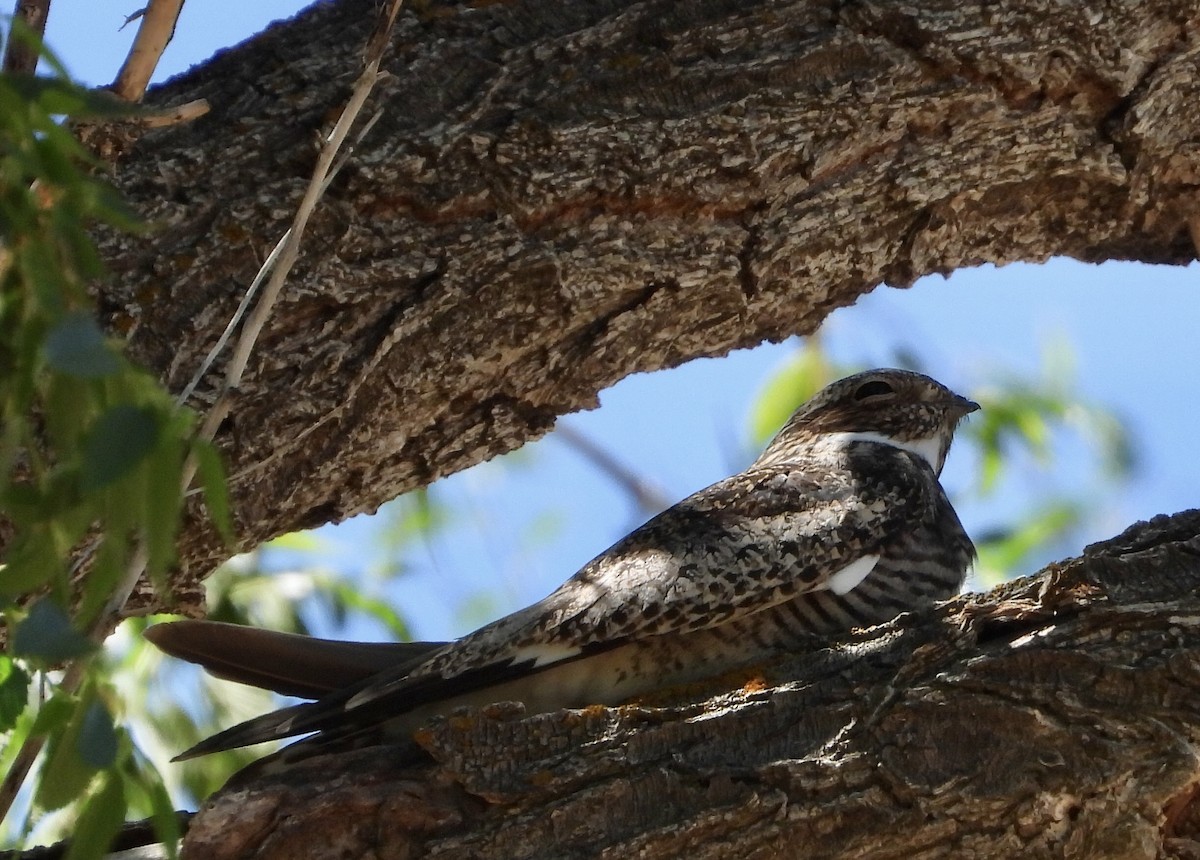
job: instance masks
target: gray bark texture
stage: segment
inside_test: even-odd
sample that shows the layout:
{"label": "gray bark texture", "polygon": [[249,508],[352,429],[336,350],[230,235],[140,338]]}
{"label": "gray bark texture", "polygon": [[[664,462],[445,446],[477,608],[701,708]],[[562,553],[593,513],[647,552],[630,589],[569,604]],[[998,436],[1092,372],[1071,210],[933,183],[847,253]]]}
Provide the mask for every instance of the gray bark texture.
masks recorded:
{"label": "gray bark texture", "polygon": [[236,778],[199,812],[185,841],[184,860],[464,857],[481,858],[850,858],[876,860],[955,858],[1200,858],[1200,510],[1154,520],[1031,577],[797,653],[716,683],[708,691],[675,691],[692,704],[644,703],[522,718],[513,706],[450,714],[417,735],[431,760],[414,766],[384,748],[315,760],[286,776]]}
{"label": "gray bark texture", "polygon": [[[280,533],[342,519],[546,433],[559,414],[595,405],[597,391],[627,375],[813,330],[826,315],[879,284],[908,285],[918,276],[978,263],[1072,257],[1185,264],[1197,255],[1187,228],[1200,209],[1200,48],[1195,0],[841,2],[809,0],[583,0],[470,3],[420,1],[401,11],[385,81],[363,115],[377,117],[310,224],[303,254],[253,356],[233,412],[216,439],[229,459],[242,550]],[[101,235],[102,253],[116,276],[99,295],[108,326],[128,339],[131,354],[180,391],[213,345],[261,263],[287,226],[316,159],[318,138],[332,125],[361,66],[362,47],[375,21],[375,0],[342,0],[317,5],[150,92],[152,108],[207,98],[213,111],[193,124],[148,132],[126,149],[116,168],[118,187],[156,228],[147,237]],[[179,609],[198,609],[196,582],[229,554],[196,510],[183,535],[176,589]],[[191,402],[201,411],[215,396],[226,353]]]}

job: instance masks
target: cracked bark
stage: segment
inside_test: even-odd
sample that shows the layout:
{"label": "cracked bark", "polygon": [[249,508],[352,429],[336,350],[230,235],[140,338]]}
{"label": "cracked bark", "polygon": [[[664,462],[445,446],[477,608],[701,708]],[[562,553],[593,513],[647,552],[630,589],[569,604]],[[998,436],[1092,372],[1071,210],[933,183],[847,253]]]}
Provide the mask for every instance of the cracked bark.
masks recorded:
{"label": "cracked bark", "polygon": [[985,594],[963,596],[927,614],[913,615],[756,667],[739,686],[674,707],[597,708],[524,718],[504,705],[442,717],[418,736],[430,759],[414,766],[385,748],[318,760],[284,777],[236,778],[200,811],[185,840],[184,858],[481,857],[830,858],[1191,858],[1200,852],[1200,510],[1143,523],[1073,559]]}
{"label": "cracked bark", "polygon": [[[905,286],[921,275],[986,261],[1041,260],[1052,254],[1181,263],[1196,256],[1185,225],[1197,211],[1200,123],[1194,2],[1165,0],[1137,4],[780,2],[522,2],[493,4],[420,3],[400,14],[388,80],[368,109],[380,115],[311,224],[307,246],[252,362],[234,413],[217,438],[230,460],[241,549],[283,532],[341,519],[545,433],[559,414],[595,405],[597,391],[626,375],[813,330],[828,313],[881,282]],[[152,107],[207,98],[214,109],[192,125],[149,132],[126,151],[115,175],[121,190],[157,228],[149,237],[100,236],[104,256],[116,276],[99,294],[104,317],[137,357],[179,391],[209,348],[287,220],[315,159],[315,139],[333,120],[353,78],[375,7],[367,0],[321,4],[150,92]],[[196,582],[229,553],[195,515],[183,534],[177,590],[183,610],[197,609]],[[203,409],[220,377],[219,363],[192,402]]]}

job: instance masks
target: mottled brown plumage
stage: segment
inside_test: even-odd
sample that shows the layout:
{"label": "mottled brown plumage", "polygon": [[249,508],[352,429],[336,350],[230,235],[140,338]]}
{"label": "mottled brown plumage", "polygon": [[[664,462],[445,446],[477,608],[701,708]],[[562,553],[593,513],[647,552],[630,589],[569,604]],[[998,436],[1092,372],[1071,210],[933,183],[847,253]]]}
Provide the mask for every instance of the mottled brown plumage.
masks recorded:
{"label": "mottled brown plumage", "polygon": [[[820,634],[880,622],[956,592],[975,552],[937,480],[960,418],[979,407],[925,376],[900,370],[875,370],[834,382],[801,407],[749,469],[696,493],[639,528],[588,564],[547,598],[453,642],[398,645],[393,658],[376,647],[356,662],[352,645],[322,663],[319,684],[306,677],[303,658],[283,659],[299,677],[286,684],[328,691],[316,702],[283,709],[227,730],[192,748],[185,756],[312,732],[317,735],[292,748],[289,756],[343,742],[365,743],[406,736],[430,716],[460,704],[519,699],[532,711],[617,702],[634,695],[725,671]],[[224,675],[255,683],[270,687],[282,673],[253,659],[253,642],[220,654],[226,633],[199,621],[153,627],[148,635],[166,651],[217,668]],[[246,631],[245,637],[274,643],[278,634]],[[327,679],[347,678],[341,689]]]}

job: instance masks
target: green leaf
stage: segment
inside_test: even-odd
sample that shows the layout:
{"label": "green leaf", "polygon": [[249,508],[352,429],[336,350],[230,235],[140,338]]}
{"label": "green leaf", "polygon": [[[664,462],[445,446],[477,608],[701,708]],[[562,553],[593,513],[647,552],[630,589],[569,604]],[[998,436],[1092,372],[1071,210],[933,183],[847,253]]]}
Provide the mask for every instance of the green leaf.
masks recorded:
{"label": "green leaf", "polygon": [[127,542],[110,533],[104,537],[95,553],[92,566],[84,579],[81,598],[76,608],[76,617],[82,625],[91,624],[97,619],[101,610],[111,597],[118,583],[123,577],[129,565],[127,554]]}
{"label": "green leaf", "polygon": [[840,373],[840,369],[831,366],[819,344],[809,341],[770,379],[751,407],[750,424],[751,439],[756,447],[761,446],[779,429],[797,407]]}
{"label": "green leaf", "polygon": [[90,794],[74,827],[66,856],[67,860],[89,860],[104,857],[124,822],[127,806],[123,781],[115,774],[106,774],[98,790]]}
{"label": "green leaf", "polygon": [[66,115],[74,117],[122,117],[134,115],[137,109],[108,93],[97,90],[88,90],[61,79],[27,75],[11,75],[5,77],[5,83],[23,101],[37,105],[46,113],[52,115]]}
{"label": "green leaf", "polygon": [[182,836],[179,818],[160,774],[151,762],[136,752],[123,761],[121,773],[125,783],[126,796],[136,808],[140,802],[141,810],[149,810],[155,833],[165,849],[168,857],[173,859],[178,853],[178,844]]}
{"label": "green leaf", "polygon": [[117,372],[120,368],[120,362],[105,341],[103,333],[91,315],[83,312],[71,312],[47,334],[44,350],[47,362],[54,369],[72,376],[90,378],[105,376]]}
{"label": "green leaf", "polygon": [[44,528],[39,528],[18,536],[17,542],[10,550],[7,564],[0,571],[0,596],[13,598],[33,591],[54,579],[64,571],[62,559],[57,556],[54,545],[51,541],[38,539],[49,531]]}
{"label": "green leaf", "polygon": [[391,635],[395,636],[398,640],[412,640],[412,632],[407,621],[388,601],[361,593],[360,589],[344,581],[335,579],[328,584],[328,588],[322,591],[323,596],[327,596],[336,602],[332,608],[336,611],[341,610],[341,614],[346,617],[345,609],[353,609],[383,624]]}
{"label": "green leaf", "polygon": [[28,706],[28,689],[30,682],[29,675],[8,656],[0,655],[0,732],[7,732],[14,726],[18,718]]}
{"label": "green leaf", "polygon": [[234,538],[226,475],[219,452],[213,444],[207,441],[198,439],[193,443],[192,452],[196,459],[198,475],[202,483],[205,501],[209,514],[226,544],[231,546],[234,542]]}
{"label": "green leaf", "polygon": [[84,460],[82,474],[82,484],[85,489],[97,489],[109,485],[132,471],[153,449],[159,436],[159,423],[154,412],[150,409],[128,405],[119,405],[110,409],[98,419],[89,432],[84,442]]}
{"label": "green leaf", "polygon": [[62,808],[85,792],[96,772],[95,768],[83,760],[79,755],[78,741],[87,707],[82,703],[76,703],[70,722],[62,731],[52,736],[48,744],[44,767],[36,790],[35,801],[42,809],[50,811]]}
{"label": "green leaf", "polygon": [[166,593],[168,586],[162,576],[176,557],[175,544],[183,498],[180,480],[182,463],[182,446],[179,440],[171,438],[160,445],[144,473],[145,477],[144,508],[143,515],[145,544],[147,552],[147,572],[152,582]]}
{"label": "green leaf", "polygon": [[117,751],[117,735],[111,716],[102,701],[98,697],[91,700],[85,708],[82,722],[76,743],[77,751],[81,760],[97,770],[109,767],[115,762]]}
{"label": "green leaf", "polygon": [[262,545],[263,549],[275,549],[299,552],[317,553],[325,547],[325,542],[313,531],[288,532],[275,538]]}
{"label": "green leaf", "polygon": [[35,660],[43,664],[52,665],[88,652],[95,647],[88,639],[74,630],[66,613],[50,599],[44,598],[33,605],[27,617],[18,624],[12,638],[12,650],[15,655]]}

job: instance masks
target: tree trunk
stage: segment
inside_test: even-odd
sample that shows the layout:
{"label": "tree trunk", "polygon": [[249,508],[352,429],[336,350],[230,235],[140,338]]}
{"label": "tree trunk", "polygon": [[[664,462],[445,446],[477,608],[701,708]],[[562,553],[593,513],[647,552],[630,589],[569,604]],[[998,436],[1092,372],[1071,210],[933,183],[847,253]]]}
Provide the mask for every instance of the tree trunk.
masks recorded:
{"label": "tree trunk", "polygon": [[[231,465],[240,549],[290,530],[336,521],[537,437],[562,413],[595,405],[597,391],[626,375],[813,330],[827,314],[882,282],[905,286],[921,275],[986,261],[1041,260],[1053,254],[1182,263],[1195,257],[1187,226],[1200,210],[1200,81],[1194,0],[1071,3],[932,1],[918,4],[760,0],[456,3],[425,0],[401,12],[387,80],[364,115],[378,115],[311,224],[303,255],[254,355],[235,410],[217,437]],[[110,328],[127,336],[132,354],[180,391],[208,351],[288,221],[315,161],[317,139],[333,122],[361,63],[362,46],[374,21],[375,0],[324,2],[151,92],[157,107],[207,97],[214,110],[191,125],[149,132],[126,151],[115,175],[120,189],[156,228],[148,237],[102,235],[102,253],[116,276],[99,295]],[[185,609],[197,601],[195,583],[229,553],[195,510],[185,533],[176,585]],[[219,384],[223,356],[191,402],[202,410]]]}
{"label": "tree trunk", "polygon": [[449,716],[418,735],[433,763],[407,764],[386,748],[318,760],[286,776],[234,778],[196,817],[185,842],[184,860],[227,858],[455,857],[524,858],[605,856],[654,858],[851,857],[861,860],[892,858],[1194,858],[1200,855],[1200,592],[1200,510],[1148,522],[1034,576],[794,654],[712,686],[708,700],[691,690],[687,706],[598,708],[521,718],[513,706]]}

